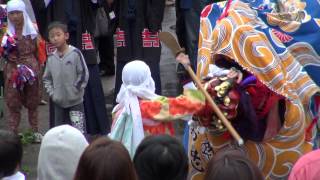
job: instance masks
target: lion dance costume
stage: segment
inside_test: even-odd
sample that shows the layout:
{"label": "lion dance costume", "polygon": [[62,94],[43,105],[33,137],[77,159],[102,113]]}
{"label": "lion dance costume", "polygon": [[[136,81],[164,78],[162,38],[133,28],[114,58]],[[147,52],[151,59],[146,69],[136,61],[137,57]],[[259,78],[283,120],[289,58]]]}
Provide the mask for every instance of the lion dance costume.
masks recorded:
{"label": "lion dance costume", "polygon": [[[220,78],[207,82],[205,86],[218,103],[220,108],[245,140],[245,145],[238,147],[218,119],[208,111],[203,111],[196,115],[190,127],[189,138],[190,179],[202,179],[207,163],[217,151],[230,147],[238,148],[261,169],[266,179],[286,179],[294,163],[304,154],[312,150],[316,130],[315,123],[317,119],[318,104],[317,97],[319,81],[315,75],[318,71],[320,49],[316,46],[320,41],[320,22],[315,11],[309,14],[307,10],[309,3],[297,1],[287,1],[281,5],[282,9],[275,10],[276,3],[266,4],[262,1],[236,0],[222,3],[215,3],[208,6],[202,11],[200,27],[197,76],[204,80],[210,72],[210,65],[214,64],[227,69],[232,67],[241,71],[244,75],[242,82],[230,88],[227,83]],[[301,36],[302,30],[304,34],[315,35],[315,38]],[[320,5],[317,1],[311,1],[313,7]]]}

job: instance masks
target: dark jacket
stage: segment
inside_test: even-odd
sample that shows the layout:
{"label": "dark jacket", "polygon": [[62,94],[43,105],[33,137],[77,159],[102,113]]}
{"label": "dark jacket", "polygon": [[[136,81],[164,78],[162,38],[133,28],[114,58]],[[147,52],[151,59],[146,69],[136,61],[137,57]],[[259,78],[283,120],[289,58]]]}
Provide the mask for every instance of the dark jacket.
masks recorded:
{"label": "dark jacket", "polygon": [[[133,20],[139,23],[140,26],[144,28],[148,28],[151,32],[155,32],[161,30],[161,24],[163,19],[165,4],[165,0],[117,0],[113,3],[115,3],[114,7],[117,18],[117,27],[125,27],[128,22],[128,20]],[[134,5],[134,9],[130,8],[128,4],[129,1],[134,1],[135,7]]]}
{"label": "dark jacket", "polygon": [[106,1],[107,0],[100,0],[99,2],[99,6],[104,8],[107,15],[108,21],[109,22],[108,27],[108,35],[112,36],[115,32],[117,27],[117,20],[118,18],[116,17],[112,19],[110,17],[110,13],[115,13],[115,3],[113,3],[109,6]]}
{"label": "dark jacket", "polygon": [[30,0],[31,3],[34,11],[35,16],[41,36],[45,37],[47,29],[46,28],[46,11],[45,2],[42,0]]}

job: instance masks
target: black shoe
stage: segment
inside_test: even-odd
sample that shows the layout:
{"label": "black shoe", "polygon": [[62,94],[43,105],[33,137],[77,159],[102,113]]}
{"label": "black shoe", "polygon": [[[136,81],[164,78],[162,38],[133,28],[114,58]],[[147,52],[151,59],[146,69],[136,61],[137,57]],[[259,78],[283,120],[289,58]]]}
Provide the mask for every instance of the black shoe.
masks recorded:
{"label": "black shoe", "polygon": [[49,103],[47,101],[43,100],[42,99],[39,103],[39,105],[47,105]]}

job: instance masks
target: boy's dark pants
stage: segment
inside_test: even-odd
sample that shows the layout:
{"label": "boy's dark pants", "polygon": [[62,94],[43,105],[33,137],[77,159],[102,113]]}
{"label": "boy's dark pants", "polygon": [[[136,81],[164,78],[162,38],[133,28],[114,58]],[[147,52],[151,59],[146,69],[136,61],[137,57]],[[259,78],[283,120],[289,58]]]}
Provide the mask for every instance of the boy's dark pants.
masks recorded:
{"label": "boy's dark pants", "polygon": [[69,124],[78,129],[83,133],[85,132],[84,122],[85,120],[84,110],[84,106],[83,103],[81,103],[77,105],[66,108],[64,108],[54,103],[54,122],[55,126],[61,125],[64,124]]}

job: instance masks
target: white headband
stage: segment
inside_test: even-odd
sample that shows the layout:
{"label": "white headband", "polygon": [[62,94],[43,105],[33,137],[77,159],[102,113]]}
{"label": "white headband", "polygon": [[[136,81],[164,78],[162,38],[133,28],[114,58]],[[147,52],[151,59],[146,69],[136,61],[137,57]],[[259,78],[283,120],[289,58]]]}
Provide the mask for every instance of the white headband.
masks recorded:
{"label": "white headband", "polygon": [[26,9],[25,6],[24,2],[20,0],[10,0],[7,4],[7,11],[8,13],[14,11],[18,11],[25,12]]}

